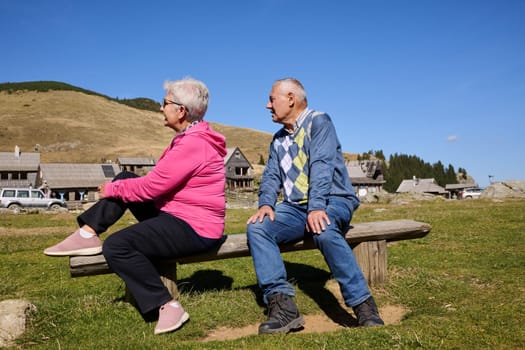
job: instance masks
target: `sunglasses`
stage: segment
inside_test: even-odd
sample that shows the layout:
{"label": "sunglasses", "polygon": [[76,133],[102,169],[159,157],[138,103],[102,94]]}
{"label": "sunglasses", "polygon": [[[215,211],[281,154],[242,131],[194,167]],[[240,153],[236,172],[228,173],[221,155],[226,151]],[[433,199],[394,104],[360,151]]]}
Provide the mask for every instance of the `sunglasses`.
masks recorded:
{"label": "sunglasses", "polygon": [[163,107],[165,107],[170,104],[182,105],[180,106],[184,105],[183,104],[173,101],[165,99],[163,101]]}

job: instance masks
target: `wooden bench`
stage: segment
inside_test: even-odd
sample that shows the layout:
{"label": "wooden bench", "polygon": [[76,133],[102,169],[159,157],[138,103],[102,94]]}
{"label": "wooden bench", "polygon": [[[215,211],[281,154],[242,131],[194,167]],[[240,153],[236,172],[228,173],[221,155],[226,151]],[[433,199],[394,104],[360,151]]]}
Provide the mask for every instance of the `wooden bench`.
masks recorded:
{"label": "wooden bench", "polygon": [[[387,255],[386,246],[387,242],[420,238],[425,236],[431,231],[431,226],[425,223],[409,220],[394,220],[353,224],[345,237],[347,241],[351,246],[358,262],[369,284],[374,285],[385,282],[387,274]],[[245,233],[227,235],[224,243],[216,250],[203,254],[176,259],[163,261],[158,267],[163,282],[174,297],[178,296],[176,264],[183,264],[250,256]],[[77,277],[112,273],[105,260],[103,254],[89,256],[70,256],[70,272],[72,277]],[[281,252],[289,252],[303,250],[316,249],[312,239],[307,239],[296,243],[281,246]]]}

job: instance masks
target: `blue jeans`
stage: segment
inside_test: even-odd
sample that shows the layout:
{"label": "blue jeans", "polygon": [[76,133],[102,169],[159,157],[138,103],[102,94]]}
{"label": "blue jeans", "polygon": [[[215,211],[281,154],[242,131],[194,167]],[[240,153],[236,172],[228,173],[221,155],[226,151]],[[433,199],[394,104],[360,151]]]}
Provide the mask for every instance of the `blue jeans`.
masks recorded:
{"label": "blue jeans", "polygon": [[[267,304],[269,295],[278,292],[291,296],[296,295],[293,287],[288,281],[284,263],[278,245],[302,240],[307,233],[305,229],[307,213],[306,208],[286,202],[282,202],[275,207],[275,220],[271,221],[266,215],[262,223],[257,222],[248,224],[247,231],[248,243],[251,253],[259,286],[263,290],[263,301]],[[315,245],[321,251],[332,274],[339,284],[345,304],[351,307],[358,305],[371,296],[367,283],[351,249],[344,237],[348,229],[352,214],[351,204],[347,199],[331,196],[326,211],[331,223],[322,234],[312,234]]]}

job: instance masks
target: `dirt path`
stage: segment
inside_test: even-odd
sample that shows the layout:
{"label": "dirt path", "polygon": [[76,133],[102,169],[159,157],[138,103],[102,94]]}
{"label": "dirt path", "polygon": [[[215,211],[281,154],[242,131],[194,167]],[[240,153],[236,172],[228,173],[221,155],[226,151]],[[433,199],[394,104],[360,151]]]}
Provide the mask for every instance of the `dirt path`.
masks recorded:
{"label": "dirt path", "polygon": [[[240,328],[229,328],[221,327],[209,333],[207,337],[203,339],[204,342],[213,341],[220,341],[237,339],[245,336],[258,334],[258,323]],[[332,332],[336,330],[343,329],[344,327],[336,323],[324,315],[305,315],[305,326],[301,333],[317,333]],[[404,307],[397,305],[387,305],[380,308],[380,313],[386,325],[399,324],[406,311]]]}
{"label": "dirt path", "polygon": [[[204,342],[211,341],[218,341],[238,339],[245,336],[258,334],[258,328],[259,324],[253,324],[239,328],[230,328],[222,327],[212,331],[203,340]],[[335,322],[323,314],[319,315],[304,315],[305,321],[305,328],[300,332],[307,333],[317,333],[332,332],[346,327]],[[406,314],[407,310],[402,305],[384,305],[379,308],[381,317],[387,325],[399,324],[403,316]],[[345,306],[338,286],[336,282],[332,280],[327,283],[326,288],[335,296],[342,308],[348,311],[348,313],[353,315],[352,309]]]}

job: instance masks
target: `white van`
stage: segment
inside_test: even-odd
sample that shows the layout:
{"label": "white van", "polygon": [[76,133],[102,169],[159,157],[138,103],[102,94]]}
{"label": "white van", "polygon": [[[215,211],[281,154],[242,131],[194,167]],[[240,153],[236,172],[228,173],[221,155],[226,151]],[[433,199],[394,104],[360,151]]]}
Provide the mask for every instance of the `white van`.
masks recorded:
{"label": "white van", "polygon": [[25,188],[2,188],[0,191],[0,207],[3,208],[15,209],[26,208],[44,208],[53,210],[57,210],[63,207],[66,209],[67,205],[65,201],[55,198],[46,198],[43,192],[39,189]]}

